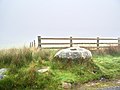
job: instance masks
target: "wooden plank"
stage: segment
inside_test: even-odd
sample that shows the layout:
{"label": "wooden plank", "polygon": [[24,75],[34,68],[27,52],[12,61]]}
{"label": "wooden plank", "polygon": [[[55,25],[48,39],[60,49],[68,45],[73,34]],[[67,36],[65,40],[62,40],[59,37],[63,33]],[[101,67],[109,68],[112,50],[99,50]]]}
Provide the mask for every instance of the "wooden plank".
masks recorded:
{"label": "wooden plank", "polygon": [[70,40],[70,38],[40,38],[43,40]]}
{"label": "wooden plank", "polygon": [[[70,38],[40,38],[43,40],[70,40]],[[97,40],[97,38],[72,38],[72,40]],[[99,38],[99,40],[117,40],[119,39],[113,38]]]}
{"label": "wooden plank", "polygon": [[72,43],[75,44],[98,44],[96,43]]}
{"label": "wooden plank", "polygon": [[119,44],[117,43],[98,43],[101,44]]}
{"label": "wooden plank", "polygon": [[[97,48],[97,46],[79,46],[82,48]],[[99,48],[109,48],[111,46],[99,46]]]}
{"label": "wooden plank", "polygon": [[[42,47],[42,49],[61,49],[68,48],[70,47]],[[92,48],[90,49],[95,48],[97,49],[97,46],[87,46],[89,47],[85,46],[86,47],[83,46],[79,46],[82,48],[90,48],[88,49]],[[99,50],[101,48],[109,48],[109,46],[99,46]]]}
{"label": "wooden plank", "polygon": [[41,43],[41,45],[67,45],[71,43],[69,43]]}
{"label": "wooden plank", "polygon": [[82,48],[98,48],[95,46],[79,46]]}
{"label": "wooden plank", "polygon": [[[79,46],[82,48],[98,48],[95,46],[87,46],[89,47],[85,46]],[[41,47],[44,48],[54,48],[52,49],[56,48],[60,49],[61,48],[70,48],[68,47]],[[104,47],[99,47],[102,48]]]}
{"label": "wooden plank", "polygon": [[[69,43],[41,43],[41,45],[66,45],[71,44]],[[98,44],[96,43],[71,43],[73,44]],[[119,44],[117,43],[98,43],[101,44]]]}
{"label": "wooden plank", "polygon": [[[40,38],[43,40],[70,40],[70,38]],[[72,38],[72,40],[98,40],[95,38]]]}
{"label": "wooden plank", "polygon": [[63,49],[68,48],[70,47],[42,47],[42,49]]}
{"label": "wooden plank", "polygon": [[95,38],[72,38],[72,40],[98,40]]}
{"label": "wooden plank", "polygon": [[99,38],[99,40],[117,40],[119,39],[113,38]]}
{"label": "wooden plank", "polygon": [[[98,44],[96,43],[72,43],[75,44]],[[101,44],[119,44],[117,43],[98,43]]]}
{"label": "wooden plank", "polygon": [[97,48],[97,46],[79,46],[82,48]]}

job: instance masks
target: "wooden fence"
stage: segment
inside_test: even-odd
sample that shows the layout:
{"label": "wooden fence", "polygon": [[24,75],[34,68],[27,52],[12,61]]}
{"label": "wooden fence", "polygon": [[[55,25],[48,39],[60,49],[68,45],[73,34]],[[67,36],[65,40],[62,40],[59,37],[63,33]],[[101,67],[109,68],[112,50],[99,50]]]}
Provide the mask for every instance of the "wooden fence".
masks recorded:
{"label": "wooden fence", "polygon": [[[38,36],[38,44],[36,45],[35,39],[34,41],[30,43],[30,47],[35,47],[47,49],[60,49],[74,46],[76,45],[81,47],[93,49],[107,48],[109,46],[120,46],[120,38],[103,38],[99,37],[93,38],[76,38],[72,37],[66,38],[43,38],[40,36]],[[67,43],[65,42],[62,41],[67,41]],[[46,41],[46,42],[42,42],[45,41]],[[50,42],[47,41],[52,41]],[[49,47],[44,47],[47,46]],[[76,41],[78,42],[75,42]],[[91,41],[93,42],[90,42]],[[103,41],[105,42],[102,42]],[[65,46],[62,46],[63,45]]]}

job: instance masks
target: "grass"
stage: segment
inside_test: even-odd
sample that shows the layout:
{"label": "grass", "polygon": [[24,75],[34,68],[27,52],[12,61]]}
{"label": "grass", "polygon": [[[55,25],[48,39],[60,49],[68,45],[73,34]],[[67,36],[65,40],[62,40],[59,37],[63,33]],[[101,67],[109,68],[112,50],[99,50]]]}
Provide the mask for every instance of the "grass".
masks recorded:
{"label": "grass", "polygon": [[96,56],[94,61],[97,65],[97,67],[98,65],[104,74],[110,76],[108,77],[117,78],[115,77],[120,76],[120,56],[104,55],[106,56],[101,56],[97,57]]}
{"label": "grass", "polygon": [[[67,61],[68,60],[59,60],[54,58],[54,56],[57,51],[55,50],[40,50],[25,48],[21,49],[17,49],[1,50],[0,53],[0,68],[8,68],[8,72],[6,72],[6,76],[7,75],[4,79],[0,80],[0,90],[16,90],[16,89],[20,90],[22,89],[27,90],[31,89],[48,90],[60,90],[64,89],[61,86],[62,82],[68,82],[72,84],[73,85],[76,83],[84,84],[84,83],[96,80],[99,80],[103,77],[107,79],[120,78],[120,58],[118,50],[109,48],[110,49],[106,50],[106,53],[101,51],[100,52],[96,54],[95,52],[93,55],[93,59],[88,61],[81,64],[80,64],[77,62],[73,61],[72,64],[68,64]],[[45,73],[40,73],[36,71],[44,67],[50,67],[50,69],[49,71]]]}

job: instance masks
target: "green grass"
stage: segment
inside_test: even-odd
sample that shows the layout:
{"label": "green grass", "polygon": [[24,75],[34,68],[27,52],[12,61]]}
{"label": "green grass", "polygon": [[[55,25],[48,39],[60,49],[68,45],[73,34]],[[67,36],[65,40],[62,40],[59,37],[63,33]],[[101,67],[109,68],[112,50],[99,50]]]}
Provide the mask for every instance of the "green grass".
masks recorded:
{"label": "green grass", "polygon": [[109,77],[114,78],[118,77],[119,75],[120,77],[120,56],[116,55],[118,56],[113,55],[115,56],[110,55],[106,55],[104,56],[100,56],[94,57],[94,61],[97,65],[98,66],[99,66],[103,73]]}
{"label": "green grass", "polygon": [[[62,88],[61,86],[62,82],[68,82],[74,85],[75,83],[79,83],[82,84],[91,81],[98,80],[102,77],[109,79],[116,78],[120,78],[120,57],[118,54],[114,55],[110,53],[102,54],[95,54],[93,55],[93,59],[88,61],[81,64],[77,62],[74,61],[70,64],[67,63],[67,60],[59,60],[54,58],[54,56],[57,51],[55,50],[33,50],[28,48],[24,48],[22,49],[17,49],[1,50],[0,53],[0,68],[8,68],[8,72],[6,73],[7,77],[3,78],[5,79],[0,80],[0,90],[8,90],[17,89],[21,90],[22,89],[27,90],[31,89],[48,90],[61,90]],[[43,67],[50,67],[50,69],[48,72],[44,73],[38,73],[37,70]]]}

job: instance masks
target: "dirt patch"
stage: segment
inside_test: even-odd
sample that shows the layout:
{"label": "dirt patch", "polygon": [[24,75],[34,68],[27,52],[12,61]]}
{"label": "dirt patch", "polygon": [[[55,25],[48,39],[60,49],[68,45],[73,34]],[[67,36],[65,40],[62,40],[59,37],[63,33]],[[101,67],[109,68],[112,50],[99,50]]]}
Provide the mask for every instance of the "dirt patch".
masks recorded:
{"label": "dirt patch", "polygon": [[82,84],[78,84],[74,85],[72,90],[120,90],[120,80],[116,80],[118,79],[114,80],[110,80],[100,81],[101,80],[97,81],[94,81],[86,83],[81,85]]}

